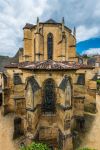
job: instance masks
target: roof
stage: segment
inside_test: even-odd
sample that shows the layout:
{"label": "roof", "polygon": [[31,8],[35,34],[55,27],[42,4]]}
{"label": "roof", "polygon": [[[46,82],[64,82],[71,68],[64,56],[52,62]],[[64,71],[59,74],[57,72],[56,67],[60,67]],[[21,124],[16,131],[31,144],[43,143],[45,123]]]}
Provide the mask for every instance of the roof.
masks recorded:
{"label": "roof", "polygon": [[79,68],[77,67],[73,64],[68,64],[70,63],[66,62],[67,63],[58,61],[51,60],[45,60],[47,61],[34,62],[30,63],[28,62],[27,64],[23,64],[21,65],[20,63],[19,68],[31,70],[70,70]]}
{"label": "roof", "polygon": [[78,68],[81,69],[93,69],[96,68],[91,65],[81,64],[75,64],[80,67]]}
{"label": "roof", "polygon": [[[59,25],[63,25],[61,24],[63,23],[59,22],[54,21],[56,20],[50,19],[44,22],[39,22],[39,24],[50,24]],[[27,24],[22,28],[25,29],[31,29],[37,26],[29,23],[25,23]],[[70,31],[69,32],[73,31],[69,28],[70,27],[65,26],[66,29]]]}
{"label": "roof", "polygon": [[29,23],[25,23],[27,24],[22,28],[25,29],[29,29],[33,28],[34,25]]}
{"label": "roof", "polygon": [[11,63],[7,65],[6,64],[5,68],[18,68],[18,64],[20,63]]}
{"label": "roof", "polygon": [[88,65],[95,65],[96,59],[97,58],[89,58],[87,62]]}
{"label": "roof", "polygon": [[29,62],[15,63],[11,63],[11,64],[6,66],[6,68],[16,68],[30,70],[70,70],[85,69],[93,69],[93,67],[89,65],[79,64],[74,62],[64,61],[60,61],[48,60],[44,60],[46,61],[33,62]]}
{"label": "roof", "polygon": [[46,23],[57,23],[55,20],[51,19],[50,19],[45,22]]}

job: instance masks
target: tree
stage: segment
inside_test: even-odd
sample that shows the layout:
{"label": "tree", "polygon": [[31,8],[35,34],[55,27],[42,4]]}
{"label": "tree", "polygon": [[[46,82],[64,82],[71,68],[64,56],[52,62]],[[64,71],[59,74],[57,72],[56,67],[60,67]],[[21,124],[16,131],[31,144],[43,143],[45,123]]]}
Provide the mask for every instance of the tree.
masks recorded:
{"label": "tree", "polygon": [[21,146],[20,150],[50,150],[50,149],[46,144],[33,142],[31,144],[27,146],[23,145]]}

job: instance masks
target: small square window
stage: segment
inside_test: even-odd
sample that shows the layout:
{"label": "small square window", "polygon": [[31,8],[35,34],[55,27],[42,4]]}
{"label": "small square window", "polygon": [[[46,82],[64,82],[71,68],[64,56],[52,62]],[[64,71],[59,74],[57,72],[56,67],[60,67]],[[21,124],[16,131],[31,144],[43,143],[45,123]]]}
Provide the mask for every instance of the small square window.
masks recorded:
{"label": "small square window", "polygon": [[85,85],[85,74],[79,74],[77,81],[77,84],[80,85]]}
{"label": "small square window", "polygon": [[15,85],[23,84],[22,83],[22,81],[20,76],[18,73],[14,74],[13,79],[14,86]]}

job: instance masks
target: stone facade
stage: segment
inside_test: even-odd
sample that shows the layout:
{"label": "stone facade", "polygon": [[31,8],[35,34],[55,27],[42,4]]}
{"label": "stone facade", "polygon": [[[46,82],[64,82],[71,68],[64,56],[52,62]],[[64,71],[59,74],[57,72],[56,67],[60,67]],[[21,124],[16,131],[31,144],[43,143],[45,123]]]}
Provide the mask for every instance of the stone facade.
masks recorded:
{"label": "stone facade", "polygon": [[3,101],[2,112],[4,115],[8,113],[12,112],[16,114],[14,121],[14,138],[24,135],[25,136],[24,140],[25,144],[32,142],[34,140],[46,143],[55,150],[59,149],[66,150],[73,150],[73,136],[72,132],[74,128],[78,127],[81,131],[84,126],[84,110],[89,111],[96,111],[96,84],[93,80],[95,73],[93,67],[83,64],[78,63],[78,60],[76,56],[76,45],[75,28],[73,34],[70,29],[64,25],[64,20],[63,18],[62,23],[58,23],[51,19],[41,24],[37,18],[37,25],[26,24],[24,28],[24,49],[21,48],[19,54],[19,63],[13,63],[7,66],[6,67],[6,73],[3,73],[2,81],[3,97]]}

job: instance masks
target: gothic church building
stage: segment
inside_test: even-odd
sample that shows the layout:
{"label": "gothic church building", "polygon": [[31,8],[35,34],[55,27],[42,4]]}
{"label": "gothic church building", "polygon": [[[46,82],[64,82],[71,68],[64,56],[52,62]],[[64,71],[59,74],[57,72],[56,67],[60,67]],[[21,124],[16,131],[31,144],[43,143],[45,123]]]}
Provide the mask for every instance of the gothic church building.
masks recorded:
{"label": "gothic church building", "polygon": [[74,128],[84,128],[85,119],[84,118],[84,111],[88,111],[95,112],[96,108],[96,84],[93,78],[95,74],[93,66],[89,66],[80,61],[76,54],[76,33],[75,28],[73,32],[69,28],[65,26],[63,17],[61,24],[51,19],[45,22],[39,22],[39,18],[37,18],[37,25],[30,24],[26,24],[23,29],[24,33],[23,46],[24,47],[19,49],[19,63],[12,63],[6,66],[6,72],[3,73],[2,82],[3,95],[3,99],[2,114],[6,115],[11,112],[15,113],[14,126],[14,131],[13,138],[19,138],[20,136],[24,137],[22,141],[25,145],[35,140],[36,141],[46,143],[51,149],[56,150],[60,149],[63,150],[73,150],[73,132]]}

